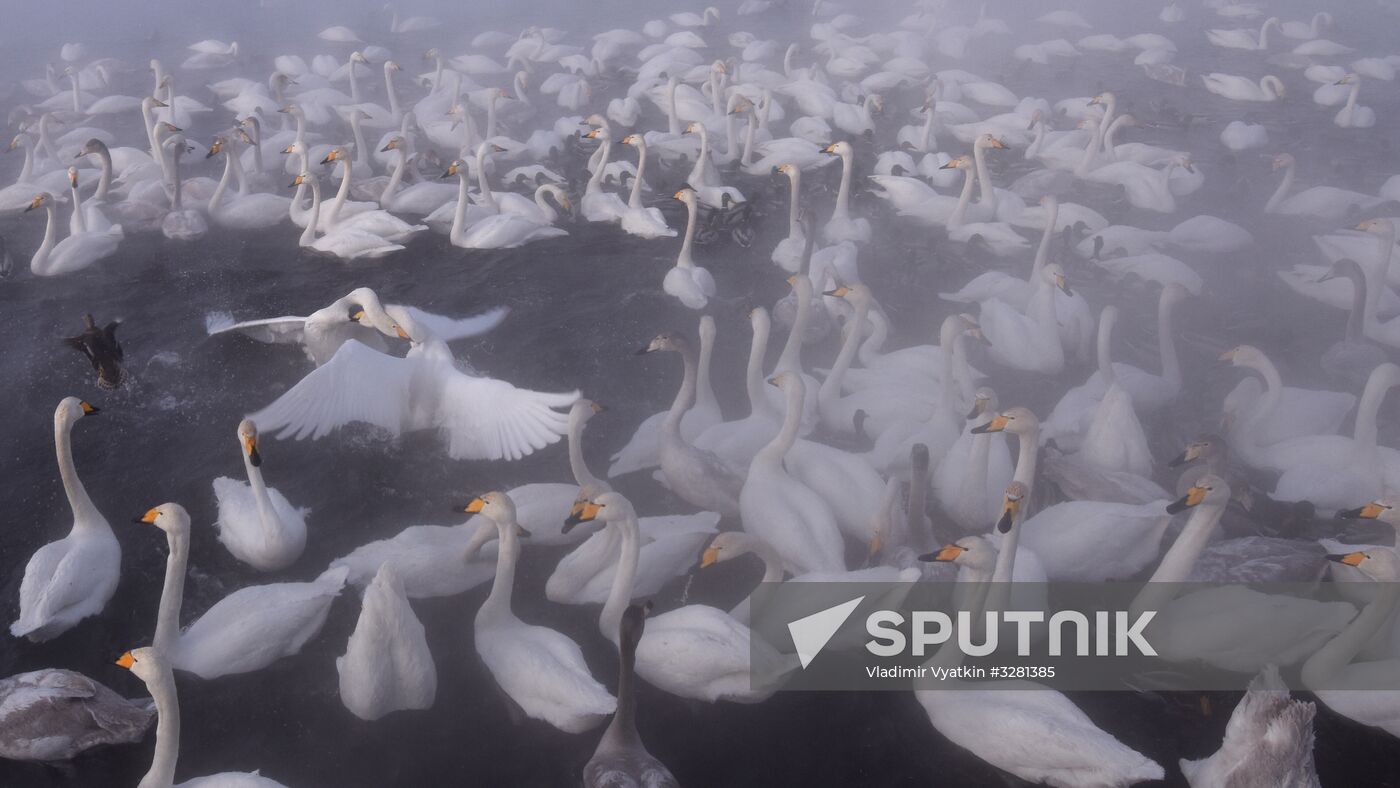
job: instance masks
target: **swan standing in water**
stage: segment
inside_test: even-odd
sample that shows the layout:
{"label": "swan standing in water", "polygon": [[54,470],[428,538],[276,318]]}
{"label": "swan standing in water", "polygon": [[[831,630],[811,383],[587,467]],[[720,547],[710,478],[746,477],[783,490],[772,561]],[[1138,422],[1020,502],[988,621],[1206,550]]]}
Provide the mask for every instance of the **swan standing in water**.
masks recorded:
{"label": "swan standing in water", "polygon": [[74,520],[69,535],[38,548],[26,565],[19,590],[19,616],[10,628],[11,635],[39,642],[50,640],[70,629],[83,619],[101,612],[114,593],[120,576],[121,548],[107,521],[93,503],[79,477],[72,458],[71,431],[77,421],[100,410],[76,397],[67,397],[59,403],[54,416],[54,435],[60,475]]}
{"label": "swan standing in water", "polygon": [[644,175],[647,156],[647,147],[643,135],[632,134],[623,138],[622,144],[636,147],[638,152],[638,163],[633,185],[627,204],[627,211],[621,216],[621,227],[630,234],[645,238],[674,237],[677,231],[669,227],[658,208],[642,206],[641,193],[645,185]]}
{"label": "swan standing in water", "polygon": [[238,425],[237,436],[248,479],[246,483],[227,477],[215,478],[213,485],[218,504],[219,539],[236,558],[260,571],[277,571],[291,565],[303,552],[306,541],[305,510],[292,506],[280,492],[266,485],[262,476],[262,455],[259,447],[257,425],[250,419],[245,419]]}
{"label": "swan standing in water", "polygon": [[483,514],[496,525],[498,539],[497,567],[490,594],[478,610],[474,623],[476,649],[499,687],[525,714],[569,733],[581,733],[597,726],[618,708],[616,699],[591,676],[579,645],[565,635],[542,626],[526,624],[511,609],[516,566],[520,551],[520,527],[516,521],[514,504],[506,493],[492,492],[471,500],[466,511]]}
{"label": "swan standing in water", "polygon": [[646,750],[637,728],[635,713],[636,650],[645,630],[645,621],[651,607],[650,603],[629,606],[622,616],[618,639],[619,671],[616,711],[583,772],[584,788],[621,788],[629,784],[649,788],[679,788],[679,784],[667,768]]}

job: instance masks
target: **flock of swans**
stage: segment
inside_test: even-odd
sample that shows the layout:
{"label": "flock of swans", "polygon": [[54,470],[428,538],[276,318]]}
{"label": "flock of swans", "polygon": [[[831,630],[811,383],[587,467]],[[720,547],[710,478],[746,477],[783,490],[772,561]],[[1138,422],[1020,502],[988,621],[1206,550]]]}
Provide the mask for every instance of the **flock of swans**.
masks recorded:
{"label": "flock of swans", "polygon": [[[436,660],[412,600],[454,596],[474,619],[473,646],[511,716],[598,742],[582,774],[586,786],[677,785],[644,742],[674,723],[638,709],[637,682],[690,702],[764,704],[800,666],[796,654],[753,639],[748,598],[729,609],[689,601],[690,589],[728,561],[751,564],[765,582],[941,582],[988,611],[1009,600],[977,592],[989,581],[1151,580],[1133,606],[1157,611],[1164,659],[1253,677],[1217,749],[1158,763],[1062,693],[1027,681],[913,692],[935,734],[1018,779],[1058,786],[1121,786],[1179,776],[1192,786],[1314,785],[1313,724],[1337,716],[1400,737],[1400,647],[1392,623],[1400,582],[1400,452],[1382,414],[1400,346],[1400,175],[1370,167],[1345,184],[1287,128],[1317,124],[1360,146],[1384,118],[1400,56],[1365,50],[1364,12],[1292,19],[1257,2],[1169,3],[1138,33],[1068,9],[1011,20],[931,1],[885,22],[825,0],[808,9],[747,0],[589,34],[544,27],[461,36],[430,17],[398,17],[374,30],[327,26],[297,54],[268,55],[212,38],[190,45],[179,66],[139,64],[69,43],[42,73],[25,74],[10,121],[21,170],[0,192],[4,228],[45,228],[28,266],[33,277],[107,277],[142,235],[191,260],[196,244],[243,236],[361,265],[407,265],[441,247],[465,268],[504,248],[566,266],[577,235],[674,260],[616,275],[615,299],[654,298],[669,316],[628,362],[637,377],[670,380],[675,400],[638,424],[599,477],[586,461],[584,427],[601,411],[585,378],[533,390],[472,369],[463,349],[511,326],[509,308],[444,315],[330,282],[302,316],[209,315],[206,343],[269,356],[299,347],[304,372],[227,419],[244,475],[209,479],[217,517],[206,525],[175,500],[120,517],[86,493],[72,444],[106,445],[102,398],[64,397],[54,413],[54,443],[72,528],[6,565],[20,580],[10,648],[51,641],[103,619],[123,574],[123,551],[168,551],[157,615],[114,660],[138,681],[45,667],[0,681],[0,757],[51,763],[155,734],[143,788],[171,787],[179,774],[181,685],[264,670],[314,642],[349,586],[360,614],[335,666],[344,709],[365,722],[456,702],[439,692],[440,676],[478,668]],[[566,443],[570,476],[471,492],[452,524],[410,525],[313,569],[304,554],[327,529],[317,502],[271,486],[299,472],[277,459],[285,440],[311,440],[327,454],[350,431],[380,445],[420,432],[445,460],[505,464]],[[1272,325],[1214,341],[1183,322],[1220,323],[1222,282],[1253,265],[1251,288],[1278,290]],[[193,541],[227,550],[242,586],[191,616],[182,613]],[[598,631],[544,627],[517,598],[517,566],[531,552],[552,556],[541,603],[566,607]],[[1306,310],[1347,315],[1309,328],[1329,343],[1270,355],[1263,349]],[[1342,602],[1261,594],[1244,582],[1349,583]],[[1029,94],[1038,68],[1092,76],[1096,95]],[[1217,108],[1184,123],[1132,91],[1151,84],[1169,100]],[[186,779],[184,786],[282,786],[253,770]],[[721,334],[748,344],[741,383],[726,391],[724,368]],[[108,389],[128,384],[77,337]],[[894,257],[900,242],[926,263],[916,282]],[[114,324],[101,331],[89,315],[88,331],[120,359]],[[1207,199],[1235,201],[1234,221],[1203,212]],[[1272,234],[1310,234],[1275,260]],[[1186,410],[1207,430],[1193,437],[1174,428]],[[1124,355],[1123,329],[1156,344]],[[785,297],[729,319],[776,286]],[[929,663],[956,668],[962,657],[944,648]],[[936,338],[893,343],[936,324]]]}

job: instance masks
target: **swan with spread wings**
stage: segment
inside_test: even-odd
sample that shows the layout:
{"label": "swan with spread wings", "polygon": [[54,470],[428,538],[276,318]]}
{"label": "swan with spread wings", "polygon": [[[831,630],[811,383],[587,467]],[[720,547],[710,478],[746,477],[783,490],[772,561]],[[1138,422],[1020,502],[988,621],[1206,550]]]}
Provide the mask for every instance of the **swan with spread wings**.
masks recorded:
{"label": "swan with spread wings", "polygon": [[433,331],[437,321],[421,319],[413,308],[380,304],[377,299],[357,297],[361,309],[347,319],[376,329],[385,336],[407,340],[411,347],[405,357],[390,355],[353,338],[345,339],[331,357],[271,404],[251,417],[267,432],[286,437],[319,439],[342,425],[360,421],[383,428],[396,436],[410,431],[437,429],[447,442],[448,454],[455,459],[518,459],[559,440],[568,431],[567,411],[580,392],[553,393],[524,390],[504,381],[461,371],[444,338]]}

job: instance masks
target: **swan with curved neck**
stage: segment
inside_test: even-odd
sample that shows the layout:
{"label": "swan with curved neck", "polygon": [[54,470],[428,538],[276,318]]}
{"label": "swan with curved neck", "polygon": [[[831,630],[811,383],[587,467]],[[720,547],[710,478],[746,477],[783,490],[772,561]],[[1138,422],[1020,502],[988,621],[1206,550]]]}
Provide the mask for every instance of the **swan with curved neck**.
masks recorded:
{"label": "swan with curved neck", "polygon": [[868,220],[864,218],[852,218],[850,214],[850,195],[852,183],[854,160],[854,150],[848,141],[838,141],[824,148],[822,152],[839,156],[842,164],[842,174],[835,205],[831,218],[823,229],[823,238],[830,243],[837,243],[841,241],[852,241],[858,243],[869,242],[871,235],[871,228]]}

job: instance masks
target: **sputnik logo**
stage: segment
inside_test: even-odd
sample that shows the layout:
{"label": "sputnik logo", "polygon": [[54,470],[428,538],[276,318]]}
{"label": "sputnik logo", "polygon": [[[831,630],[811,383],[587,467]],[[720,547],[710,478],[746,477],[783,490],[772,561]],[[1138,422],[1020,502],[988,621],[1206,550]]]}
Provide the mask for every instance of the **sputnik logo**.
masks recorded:
{"label": "sputnik logo", "polygon": [[800,661],[801,667],[805,670],[865,598],[861,596],[788,623],[788,628]]}

